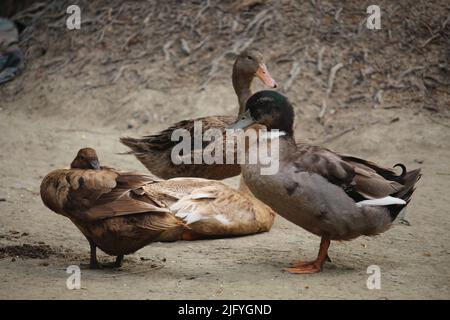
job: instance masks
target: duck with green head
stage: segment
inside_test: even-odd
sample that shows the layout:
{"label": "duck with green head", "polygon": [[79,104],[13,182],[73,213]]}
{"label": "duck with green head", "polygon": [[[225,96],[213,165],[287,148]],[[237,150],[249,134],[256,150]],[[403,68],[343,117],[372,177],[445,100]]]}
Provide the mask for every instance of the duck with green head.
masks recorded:
{"label": "duck with green head", "polygon": [[247,101],[245,112],[231,128],[249,130],[263,125],[269,130],[279,129],[278,135],[270,135],[279,139],[279,171],[272,175],[261,175],[261,163],[241,165],[242,175],[251,192],[282,216],[288,220],[321,238],[320,250],[316,260],[308,262],[299,261],[285,271],[301,274],[321,271],[325,261],[329,260],[328,251],[331,240],[350,240],[363,235],[372,236],[385,232],[396,218],[400,211],[407,206],[415,189],[415,185],[421,176],[420,169],[407,171],[404,165],[398,164],[402,169],[402,173],[397,175],[393,169],[382,167],[370,161],[351,156],[340,154],[325,148],[296,142],[293,135],[294,110],[286,97],[274,91],[262,91],[255,94]]}

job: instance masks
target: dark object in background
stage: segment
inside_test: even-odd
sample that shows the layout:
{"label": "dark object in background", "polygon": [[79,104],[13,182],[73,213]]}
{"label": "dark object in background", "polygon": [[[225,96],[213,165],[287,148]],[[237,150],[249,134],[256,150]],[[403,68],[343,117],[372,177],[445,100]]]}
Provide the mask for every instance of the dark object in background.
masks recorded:
{"label": "dark object in background", "polygon": [[0,17],[5,17],[10,18],[15,14],[25,9],[34,3],[39,2],[35,0],[1,0],[0,3]]}
{"label": "dark object in background", "polygon": [[13,79],[16,75],[19,70],[23,67],[24,61],[24,56],[21,50],[18,45],[19,36],[19,32],[16,25],[10,20],[4,18],[0,18],[0,84],[4,83]]}

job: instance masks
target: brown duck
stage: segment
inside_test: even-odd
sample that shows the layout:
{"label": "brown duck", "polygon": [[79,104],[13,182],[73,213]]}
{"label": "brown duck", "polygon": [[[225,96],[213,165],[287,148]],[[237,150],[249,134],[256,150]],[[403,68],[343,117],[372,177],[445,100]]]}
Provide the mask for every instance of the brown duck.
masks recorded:
{"label": "brown duck", "polygon": [[[188,239],[236,236],[268,231],[273,223],[274,215],[273,211],[261,202],[251,196],[243,195],[222,183],[205,179],[181,178],[163,181],[151,175],[145,175],[133,172],[123,172],[107,167],[100,166],[96,151],[90,148],[85,148],[80,150],[68,169],[61,169],[50,172],[42,181],[40,191],[43,202],[50,209],[69,218],[89,240],[91,251],[90,268],[99,268],[96,253],[97,247],[109,255],[117,256],[114,266],[120,266],[124,255],[132,253],[154,241],[173,241],[183,238]],[[272,212],[262,216],[259,212]]]}
{"label": "brown duck", "polygon": [[246,111],[232,127],[236,129],[247,129],[265,126],[267,130],[278,129],[278,132],[267,133],[259,132],[257,144],[264,139],[272,144],[275,136],[279,142],[279,171],[273,175],[260,175],[261,164],[242,164],[242,176],[252,193],[286,219],[298,225],[321,238],[320,250],[317,259],[311,262],[298,262],[286,271],[293,273],[312,273],[320,271],[324,263],[328,259],[328,250],[331,240],[350,240],[363,235],[370,236],[379,234],[387,230],[400,212],[407,206],[415,189],[415,185],[421,176],[420,169],[407,171],[404,165],[398,164],[402,169],[400,176],[391,169],[382,167],[370,161],[337,153],[322,147],[295,143],[293,135],[294,114],[292,106],[284,96],[274,91],[261,91],[252,96],[247,102]]}
{"label": "brown duck", "polygon": [[[215,179],[219,180],[239,175],[241,167],[237,164],[180,164],[176,165],[172,162],[171,157],[172,148],[180,142],[171,140],[172,134],[176,129],[184,129],[189,131],[192,138],[194,135],[194,122],[201,121],[203,132],[209,129],[214,128],[220,129],[223,134],[226,128],[235,121],[236,116],[208,116],[179,122],[157,134],[138,138],[123,137],[119,140],[131,149],[129,153],[134,154],[139,161],[141,161],[146,168],[159,177],[166,179],[177,177],[199,177],[209,179]],[[252,94],[251,85],[254,78],[257,77],[267,86],[273,88],[277,86],[267,69],[262,54],[254,50],[249,50],[242,53],[237,57],[233,67],[232,77],[232,81],[234,89],[238,98],[239,106],[239,116],[243,111],[247,100]],[[202,147],[203,149],[209,144],[205,142]],[[220,142],[225,146],[226,139]],[[225,158],[223,163],[226,163]]]}

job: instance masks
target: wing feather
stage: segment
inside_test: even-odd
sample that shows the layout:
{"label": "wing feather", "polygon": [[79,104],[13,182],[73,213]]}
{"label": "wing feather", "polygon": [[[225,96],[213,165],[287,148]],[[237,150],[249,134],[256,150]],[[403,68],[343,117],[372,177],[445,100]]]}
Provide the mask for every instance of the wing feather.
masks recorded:
{"label": "wing feather", "polygon": [[140,174],[133,172],[120,172],[111,168],[103,167],[101,171],[91,170],[71,169],[55,170],[45,177],[41,185],[41,194],[44,204],[55,212],[74,218],[85,220],[97,220],[111,217],[153,212],[164,213],[171,212],[164,204],[153,199],[143,188],[147,185],[159,180],[153,176]]}
{"label": "wing feather", "polygon": [[340,186],[346,193],[356,201],[360,201],[370,199],[378,199],[392,195],[402,189],[401,178],[393,170],[380,167],[374,163],[354,157],[343,156],[325,148],[314,146],[300,144],[297,145],[298,151],[295,155],[295,164],[299,171],[309,171],[320,175],[327,179],[330,183]]}

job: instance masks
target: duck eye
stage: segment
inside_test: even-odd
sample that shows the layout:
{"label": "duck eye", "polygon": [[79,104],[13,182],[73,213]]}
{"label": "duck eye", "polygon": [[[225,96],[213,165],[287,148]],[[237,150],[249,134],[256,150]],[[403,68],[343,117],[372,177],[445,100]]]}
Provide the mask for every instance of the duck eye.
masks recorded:
{"label": "duck eye", "polygon": [[85,157],[81,155],[80,158],[81,160],[85,160]]}
{"label": "duck eye", "polygon": [[252,60],[254,59],[250,56],[247,56],[247,59]]}

